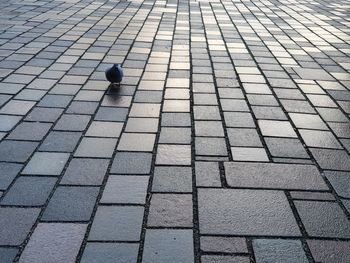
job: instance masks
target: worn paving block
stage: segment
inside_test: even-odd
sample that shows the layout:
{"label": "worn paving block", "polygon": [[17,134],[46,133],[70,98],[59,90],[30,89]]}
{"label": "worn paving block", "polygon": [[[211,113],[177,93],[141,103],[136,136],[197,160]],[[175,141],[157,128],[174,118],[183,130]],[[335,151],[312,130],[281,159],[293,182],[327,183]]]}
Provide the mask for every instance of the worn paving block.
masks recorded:
{"label": "worn paving block", "polygon": [[177,262],[188,263],[194,263],[193,238],[193,230],[181,230],[159,229],[147,229],[146,232],[145,242],[143,254],[143,263],[161,263],[166,262],[173,263]]}
{"label": "worn paving block", "polygon": [[63,153],[41,152],[36,152],[33,156],[29,162],[25,167],[22,172],[22,174],[39,175],[56,175],[56,176],[60,175],[67,161],[68,161],[69,155],[68,153]]}
{"label": "worn paving block", "polygon": [[35,262],[74,262],[78,253],[84,237],[87,225],[85,224],[59,223],[39,223],[33,233],[29,242],[26,246],[19,260],[20,263]]}
{"label": "worn paving block", "polygon": [[199,217],[200,233],[205,234],[242,235],[287,236],[300,236],[300,232],[286,197],[282,191],[259,190],[219,189],[199,189],[198,192]]}
{"label": "worn paving block", "polygon": [[225,168],[225,174],[228,185],[234,187],[265,188],[295,189],[314,190],[328,190],[327,186],[316,167],[312,165],[284,164],[266,163],[256,163],[234,162],[227,162],[224,164]]}

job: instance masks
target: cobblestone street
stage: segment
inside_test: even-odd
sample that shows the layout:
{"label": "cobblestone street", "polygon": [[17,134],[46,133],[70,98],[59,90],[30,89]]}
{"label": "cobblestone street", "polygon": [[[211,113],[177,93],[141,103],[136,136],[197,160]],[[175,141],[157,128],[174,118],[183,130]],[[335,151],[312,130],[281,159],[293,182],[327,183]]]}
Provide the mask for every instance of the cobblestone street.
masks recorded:
{"label": "cobblestone street", "polygon": [[[0,262],[41,263],[282,263],[350,263],[350,2],[345,0],[131,0],[0,0]],[[105,78],[105,71],[115,63],[122,65],[124,76],[120,87],[112,86]]]}

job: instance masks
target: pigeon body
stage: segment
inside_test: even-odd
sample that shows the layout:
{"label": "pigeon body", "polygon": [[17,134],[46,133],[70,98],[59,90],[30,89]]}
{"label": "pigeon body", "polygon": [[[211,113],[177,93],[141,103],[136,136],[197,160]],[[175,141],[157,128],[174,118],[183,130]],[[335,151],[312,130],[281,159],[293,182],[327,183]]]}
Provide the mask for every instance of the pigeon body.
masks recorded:
{"label": "pigeon body", "polygon": [[122,81],[123,75],[123,71],[120,65],[118,64],[114,64],[111,68],[107,69],[105,73],[106,77],[107,80],[112,83],[120,83]]}

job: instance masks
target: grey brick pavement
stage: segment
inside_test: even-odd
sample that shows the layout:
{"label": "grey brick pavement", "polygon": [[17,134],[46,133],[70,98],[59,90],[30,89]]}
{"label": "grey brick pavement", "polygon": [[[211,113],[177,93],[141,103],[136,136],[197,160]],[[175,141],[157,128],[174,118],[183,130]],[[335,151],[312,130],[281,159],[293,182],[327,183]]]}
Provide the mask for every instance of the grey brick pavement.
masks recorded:
{"label": "grey brick pavement", "polygon": [[[259,263],[288,262],[345,263],[350,262],[350,66],[349,1],[253,0],[136,0],[132,1],[88,0],[9,0],[0,2],[0,262],[52,262],[195,263],[248,262]],[[113,88],[105,81],[104,72],[113,62],[122,64],[125,74],[121,87]]]}

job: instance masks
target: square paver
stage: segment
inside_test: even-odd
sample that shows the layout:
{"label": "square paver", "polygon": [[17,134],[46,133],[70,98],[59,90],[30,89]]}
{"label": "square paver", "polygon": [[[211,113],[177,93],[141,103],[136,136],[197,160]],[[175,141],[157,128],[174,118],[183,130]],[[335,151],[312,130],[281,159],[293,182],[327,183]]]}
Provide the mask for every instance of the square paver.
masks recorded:
{"label": "square paver", "polygon": [[84,138],[83,138],[74,154],[75,157],[95,157],[108,158],[112,157],[117,141],[117,139],[101,138],[92,138],[86,137]]}
{"label": "square paver", "polygon": [[42,140],[49,130],[51,126],[51,124],[45,123],[22,122],[9,134],[8,139],[19,140],[39,141]]}
{"label": "square paver", "polygon": [[316,161],[320,166],[323,169],[335,170],[339,170],[350,171],[350,157],[348,153],[346,151],[342,150],[314,148],[311,148],[310,150]]}
{"label": "square paver", "polygon": [[224,138],[220,138],[202,137],[196,137],[195,140],[195,151],[196,155],[215,156],[227,156],[227,149],[226,142]]}
{"label": "square paver", "polygon": [[149,178],[148,176],[124,176],[110,175],[103,192],[100,202],[103,203],[117,204],[120,203],[141,204],[145,204],[148,184]]}
{"label": "square paver", "polygon": [[287,199],[282,191],[256,190],[224,189],[198,189],[199,220],[200,233],[205,234],[242,235],[287,236],[300,236],[300,232]]}
{"label": "square paver", "polygon": [[141,232],[143,217],[144,209],[143,207],[129,206],[99,206],[98,208],[90,231],[89,240],[110,241],[139,241]]}
{"label": "square paver", "polygon": [[38,152],[36,152],[31,159],[22,172],[22,174],[39,175],[56,175],[56,176],[60,175],[69,157],[69,154],[65,153]]}
{"label": "square paver", "polygon": [[55,152],[73,152],[76,146],[82,135],[82,133],[80,132],[63,132],[53,131],[49,133],[49,134],[45,139],[39,148],[40,151]]}
{"label": "square paver", "polygon": [[18,174],[21,169],[22,169],[22,165],[13,163],[0,163],[0,190],[6,190]]}
{"label": "square paver", "polygon": [[125,174],[149,174],[151,169],[152,155],[151,153],[141,153],[121,152],[117,152],[114,159],[111,169],[110,173]]}
{"label": "square paver", "polygon": [[231,147],[232,157],[233,160],[236,161],[269,161],[269,159],[264,148],[246,147]]}
{"label": "square paver", "polygon": [[36,148],[38,144],[37,142],[17,141],[13,141],[7,140],[5,141],[1,141],[0,144],[0,161],[9,162],[19,162],[23,163],[27,161],[28,159],[32,154]]}
{"label": "square paver", "polygon": [[245,238],[237,237],[226,237],[206,236],[201,236],[200,241],[200,246],[202,251],[209,252],[230,253],[247,253],[248,251],[247,244]]}
{"label": "square paver", "polygon": [[159,143],[179,144],[190,144],[191,142],[191,129],[189,128],[185,128],[167,127],[163,127],[161,130],[159,139]]}
{"label": "square paver", "polygon": [[258,123],[262,133],[264,136],[283,137],[294,137],[296,138],[297,136],[290,123],[286,121],[281,121],[263,120],[259,120]]}
{"label": "square paver", "polygon": [[301,135],[306,145],[310,147],[330,148],[337,149],[342,149],[342,147],[339,142],[333,134],[329,131],[324,131],[306,130],[302,129],[298,131]]}
{"label": "square paver", "polygon": [[7,248],[3,247],[1,248],[0,249],[0,259],[4,262],[13,262],[13,261],[16,256],[18,252],[18,249],[16,248]]}
{"label": "square paver", "polygon": [[120,135],[121,131],[123,127],[123,123],[111,122],[105,122],[95,121],[90,124],[90,125],[85,135],[85,136],[102,137],[107,137],[118,138]]}
{"label": "square paver", "polygon": [[337,194],[342,197],[346,198],[350,198],[350,172],[330,171],[326,171],[325,174],[327,178],[332,185]]}
{"label": "square paver", "polygon": [[220,173],[219,166],[217,162],[200,162],[196,161],[195,163],[196,183],[197,186],[210,186],[214,187],[217,186],[221,186]]}
{"label": "square paver", "polygon": [[152,191],[155,192],[192,192],[192,169],[189,167],[185,167],[163,166],[156,166],[154,172],[152,187]]}
{"label": "square paver", "polygon": [[153,151],[156,136],[154,135],[156,134],[128,133],[123,133],[121,137],[120,141],[118,145],[118,151],[140,151],[149,152]]}
{"label": "square paver", "polygon": [[170,145],[162,144],[158,146],[156,161],[156,164],[175,165],[190,165],[191,163],[191,149],[190,145]]}
{"label": "square paver", "polygon": [[350,256],[349,252],[350,248],[350,241],[344,241],[322,240],[308,240],[307,243],[313,257],[316,262],[335,263],[346,263],[350,261]]}
{"label": "square paver", "polygon": [[54,127],[54,130],[73,131],[84,131],[87,126],[90,120],[90,116],[84,115],[63,114],[57,123]]}
{"label": "square paver", "polygon": [[159,117],[160,109],[160,104],[154,104],[138,103],[134,103],[131,108],[129,115],[129,117]]}
{"label": "square paver", "polygon": [[265,138],[265,141],[272,156],[276,157],[297,158],[310,158],[303,145],[298,139],[288,138]]}
{"label": "square paver", "polygon": [[152,133],[156,133],[158,130],[158,124],[159,120],[156,118],[129,118],[125,129],[126,132],[138,132],[143,133],[147,132]]}
{"label": "square paver", "polygon": [[18,122],[23,118],[19,116],[4,115],[0,115],[0,131],[4,131],[5,132],[9,131],[15,126],[16,126]]}

